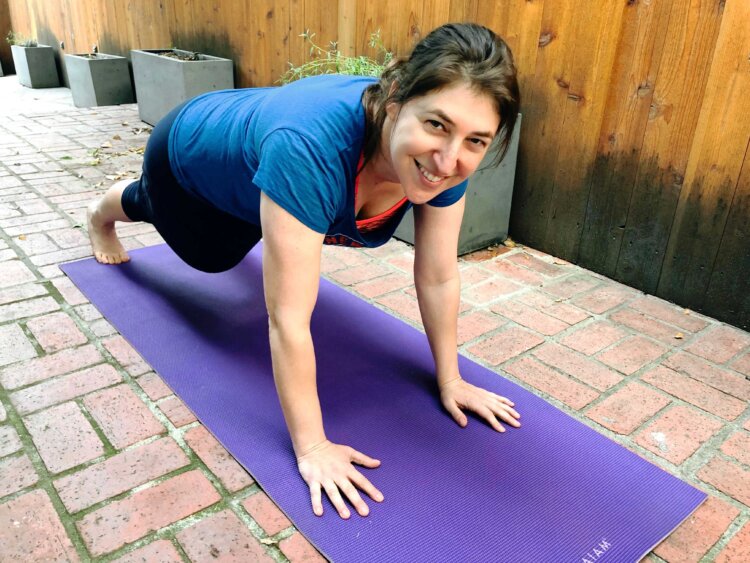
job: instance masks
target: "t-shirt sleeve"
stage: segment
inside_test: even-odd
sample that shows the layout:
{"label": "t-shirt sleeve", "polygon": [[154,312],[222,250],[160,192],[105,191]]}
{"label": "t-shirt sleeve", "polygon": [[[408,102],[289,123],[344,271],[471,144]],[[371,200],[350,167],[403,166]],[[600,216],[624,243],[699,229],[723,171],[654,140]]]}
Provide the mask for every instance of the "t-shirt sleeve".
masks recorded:
{"label": "t-shirt sleeve", "polygon": [[462,198],[466,191],[468,183],[468,180],[464,180],[463,182],[443,192],[427,202],[430,205],[436,207],[446,207],[455,203]]}
{"label": "t-shirt sleeve", "polygon": [[259,165],[252,182],[276,203],[308,227],[323,235],[335,221],[342,197],[346,196],[341,186],[341,172],[335,169],[336,160],[326,156],[320,146],[296,131],[285,129],[277,129],[264,138],[259,147]]}

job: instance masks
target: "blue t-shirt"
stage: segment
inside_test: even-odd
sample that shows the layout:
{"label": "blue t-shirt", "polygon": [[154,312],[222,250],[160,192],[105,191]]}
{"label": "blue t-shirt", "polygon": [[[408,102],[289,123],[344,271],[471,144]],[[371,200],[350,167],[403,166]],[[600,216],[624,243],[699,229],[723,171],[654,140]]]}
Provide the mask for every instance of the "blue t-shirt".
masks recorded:
{"label": "blue t-shirt", "polygon": [[[174,121],[169,138],[170,165],[177,180],[184,188],[225,212],[260,226],[260,195],[261,191],[304,224],[316,232],[327,235],[326,242],[372,247],[384,244],[392,235],[410,204],[405,205],[381,228],[367,234],[357,231],[355,213],[355,179],[365,133],[365,113],[361,101],[363,91],[376,79],[339,75],[326,75],[302,79],[282,87],[226,90],[204,94],[189,101]],[[465,181],[439,195],[428,203],[435,206],[450,206],[463,196],[467,187]]]}

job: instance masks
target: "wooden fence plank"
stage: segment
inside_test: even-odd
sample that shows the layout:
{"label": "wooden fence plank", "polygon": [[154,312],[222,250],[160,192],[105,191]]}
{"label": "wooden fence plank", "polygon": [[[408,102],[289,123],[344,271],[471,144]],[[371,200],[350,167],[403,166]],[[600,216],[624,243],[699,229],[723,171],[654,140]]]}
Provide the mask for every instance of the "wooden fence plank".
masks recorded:
{"label": "wooden fence plank", "polygon": [[685,178],[685,188],[681,193],[657,292],[671,299],[700,304],[707,290],[721,237],[725,230],[730,205],[733,200],[750,137],[750,62],[748,58],[750,51],[750,4],[746,2],[727,3],[709,78]]}
{"label": "wooden fence plank", "polygon": [[513,211],[510,218],[510,230],[516,238],[530,245],[545,248],[546,244],[548,204],[554,181],[554,172],[557,167],[561,128],[567,99],[571,68],[575,45],[576,7],[565,0],[545,0],[538,42],[538,52],[533,76],[524,95],[524,114],[520,142],[524,150],[519,153],[513,202]]}
{"label": "wooden fence plank", "polygon": [[722,16],[718,3],[712,0],[690,0],[690,2],[673,2],[662,59],[656,79],[649,118],[646,128],[637,178],[633,193],[615,275],[616,279],[650,293],[656,291],[671,227],[680,193],[683,187],[688,158],[694,135]]}
{"label": "wooden fence plank", "polygon": [[733,324],[750,331],[750,143],[745,155],[743,167],[734,198],[731,204],[726,226],[718,249],[716,261],[711,273],[711,278],[702,309],[704,313],[724,319],[730,319]]}
{"label": "wooden fence plank", "polygon": [[591,186],[580,244],[579,262],[590,269],[614,277],[637,173],[643,140],[664,45],[672,4],[665,2],[628,4],[617,50],[619,54],[613,72],[596,156],[591,177]]}
{"label": "wooden fence plank", "polygon": [[519,88],[521,95],[522,109],[527,106],[527,94],[533,78],[537,55],[540,51],[539,47],[544,0],[514,0],[509,2],[499,3],[492,3],[496,8],[488,13],[483,9],[481,23],[491,28],[503,38],[509,46],[513,54],[518,73]]}
{"label": "wooden fence plank", "polygon": [[576,44],[567,90],[564,118],[560,129],[558,165],[554,180],[554,188],[549,198],[549,211],[547,215],[546,248],[556,255],[569,260],[577,260],[579,243],[586,211],[591,165],[595,157],[599,133],[606,103],[613,63],[616,52],[617,40],[611,40],[607,29],[616,37],[620,30],[625,4],[617,0],[610,0],[600,3],[600,10],[589,10],[584,6],[577,15]]}

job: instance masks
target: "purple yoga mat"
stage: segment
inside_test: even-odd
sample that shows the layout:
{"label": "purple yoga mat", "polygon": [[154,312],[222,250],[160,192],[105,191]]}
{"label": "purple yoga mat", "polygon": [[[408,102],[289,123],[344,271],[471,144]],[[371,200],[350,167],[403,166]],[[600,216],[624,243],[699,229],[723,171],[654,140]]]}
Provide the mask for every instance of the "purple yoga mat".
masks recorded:
{"label": "purple yoga mat", "polygon": [[475,417],[462,430],[441,407],[432,372],[432,359],[424,334],[323,279],[312,323],[317,358],[319,391],[328,438],[381,459],[381,468],[363,471],[385,495],[384,503],[369,502],[371,515],[341,520],[326,499],[322,518],[312,515],[308,490],[298,472],[273,382],[262,286],[260,245],[233,270],[220,274],[204,274],[186,266],[165,245],[132,251],[132,262],[117,267],[101,265],[90,259],[63,265],[63,270],[259,483],[301,531],[326,556],[336,562],[437,561],[629,562],[639,560],[705,501],[706,495],[581,423],[530,392],[466,358],[459,358],[463,378],[512,399],[522,416],[522,427],[499,434]]}

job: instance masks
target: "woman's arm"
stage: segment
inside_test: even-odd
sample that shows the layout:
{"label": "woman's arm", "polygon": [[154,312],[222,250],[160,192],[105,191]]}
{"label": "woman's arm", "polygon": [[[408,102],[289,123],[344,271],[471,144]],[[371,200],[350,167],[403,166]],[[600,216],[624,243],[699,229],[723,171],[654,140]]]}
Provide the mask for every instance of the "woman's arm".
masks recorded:
{"label": "woman's arm", "polygon": [[310,320],[318,293],[321,250],[324,236],[308,228],[263,194],[261,200],[261,221],[263,233],[263,273],[265,297],[269,318],[269,336],[275,382],[295,452],[298,456],[324,441],[325,436],[316,383],[315,358],[310,331]]}
{"label": "woman's arm", "polygon": [[508,399],[472,385],[462,380],[458,367],[457,338],[457,322],[460,299],[460,280],[457,262],[457,252],[458,240],[466,197],[447,207],[434,207],[427,204],[415,206],[415,252],[414,275],[421,315],[435,363],[437,379],[442,404],[462,427],[469,422],[461,409],[468,409],[483,417],[492,427],[501,432],[505,430],[497,418],[517,427],[521,424],[516,420],[521,417],[513,408],[513,403]]}
{"label": "woman's arm", "polygon": [[457,357],[457,321],[460,299],[460,280],[457,261],[458,238],[464,210],[465,196],[457,202],[447,207],[434,207],[426,204],[414,206],[415,230],[415,250],[414,277],[420,311],[435,362],[438,385],[440,386],[459,377]]}
{"label": "woman's arm", "polygon": [[324,236],[310,229],[262,193],[260,210],[263,235],[263,273],[265,297],[269,318],[269,336],[275,383],[301,474],[310,488],[313,511],[322,515],[321,488],[325,490],[342,517],[349,518],[349,512],[341,497],[339,490],[343,492],[361,515],[366,515],[369,510],[356,491],[355,484],[376,500],[382,500],[382,496],[368,480],[350,464],[355,463],[376,468],[379,462],[349,447],[331,443],[326,439],[316,382],[316,361],[310,329],[310,321],[317,297],[319,284],[321,250]]}

